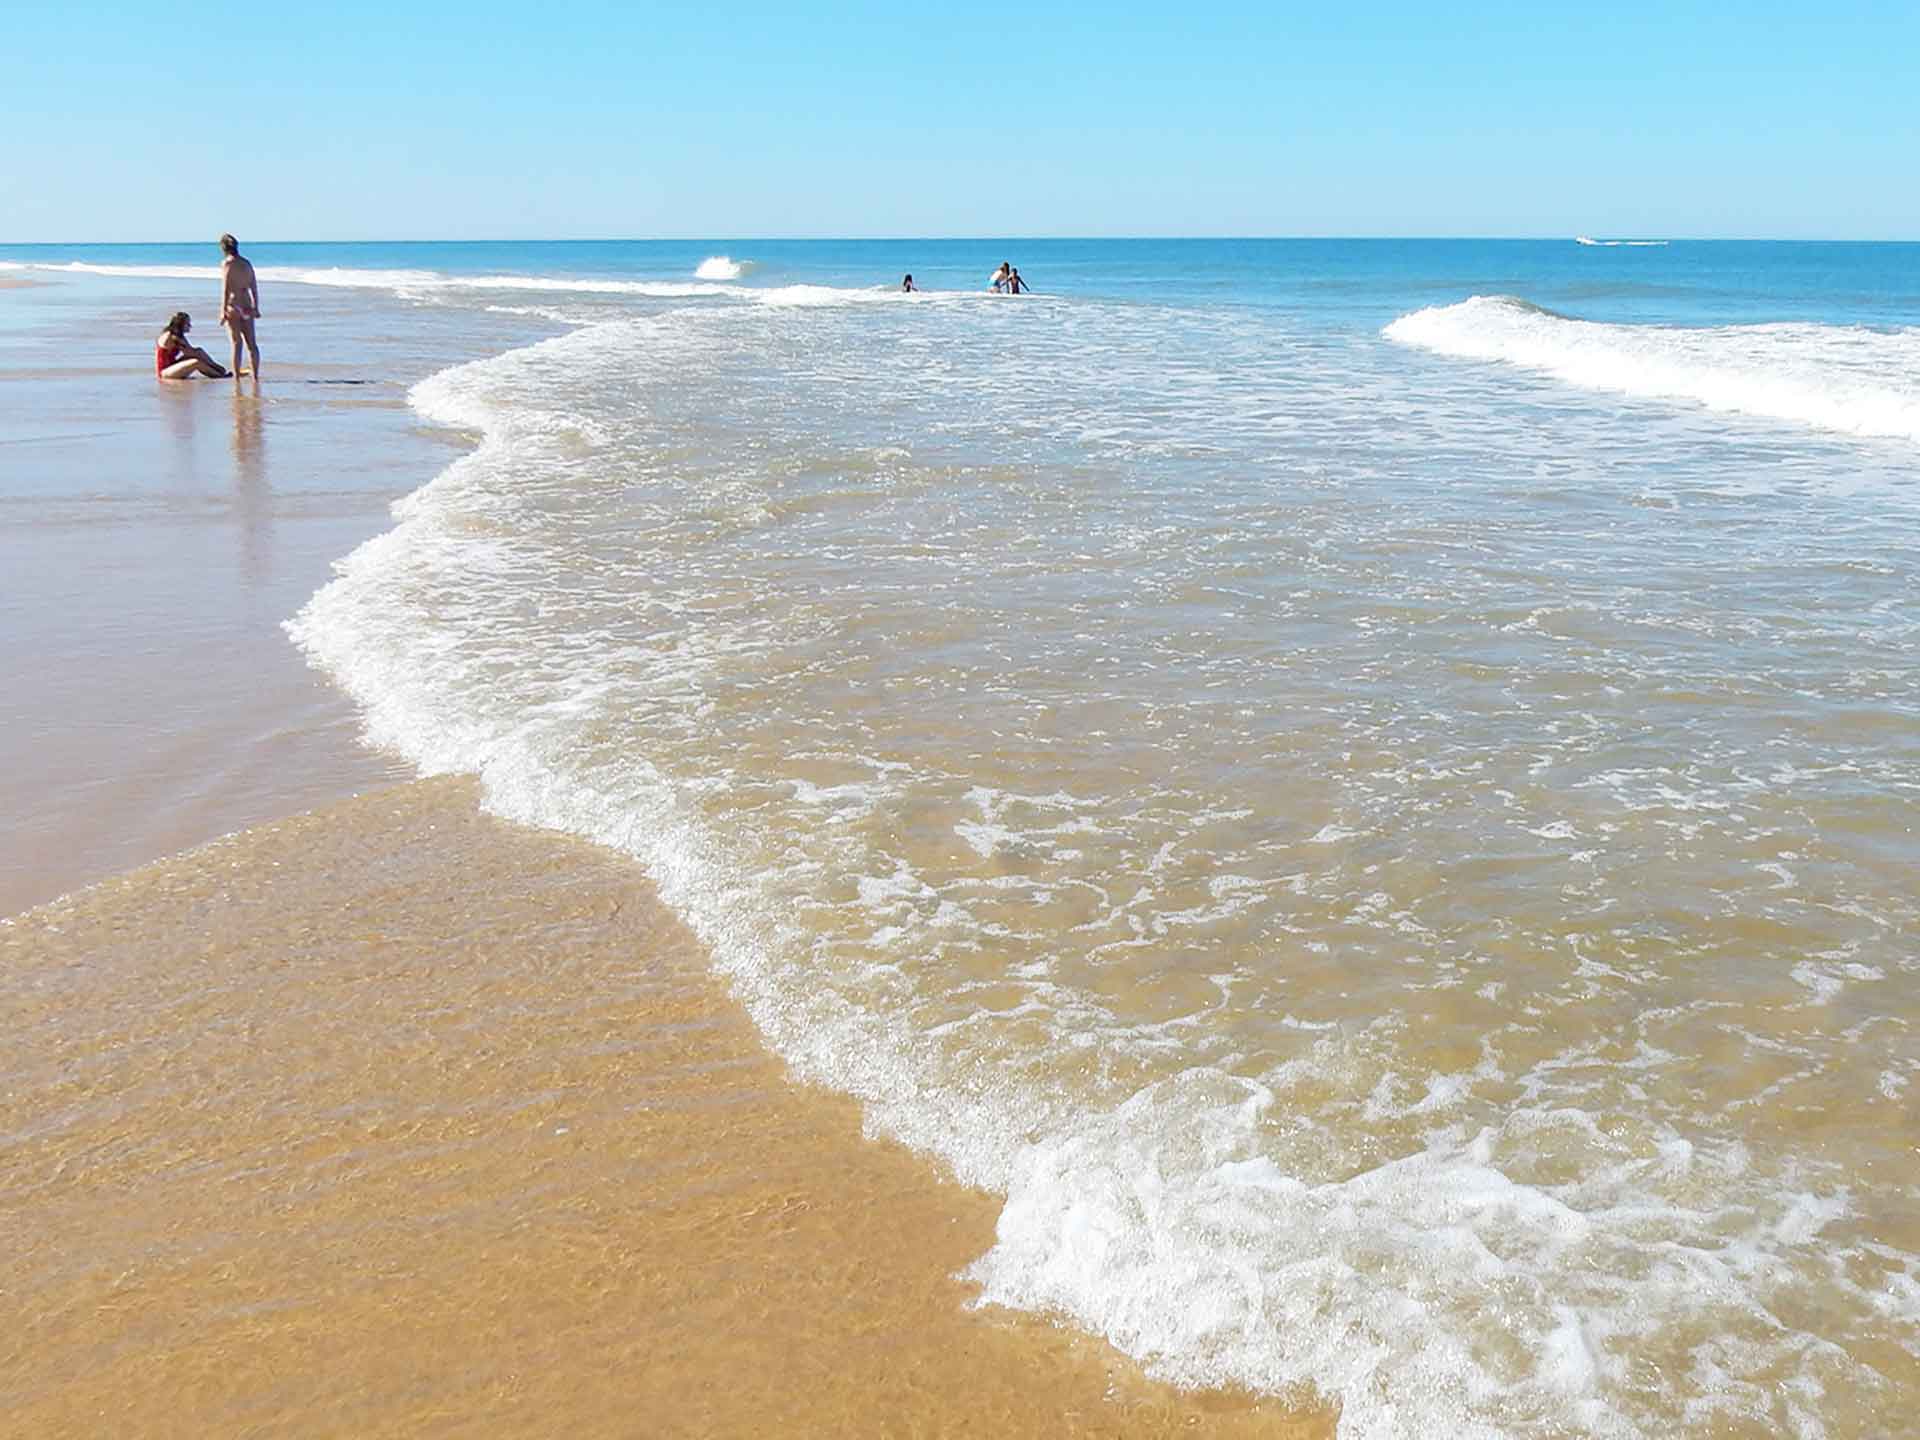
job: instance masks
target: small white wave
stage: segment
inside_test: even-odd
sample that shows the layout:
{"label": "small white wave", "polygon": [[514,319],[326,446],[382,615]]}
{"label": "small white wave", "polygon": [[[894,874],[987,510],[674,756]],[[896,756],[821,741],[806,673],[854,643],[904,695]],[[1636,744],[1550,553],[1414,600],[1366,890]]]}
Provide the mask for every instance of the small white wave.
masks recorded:
{"label": "small white wave", "polygon": [[[318,268],[260,266],[257,272],[263,281],[355,288],[398,289],[429,286],[445,278],[428,271],[322,267]],[[38,262],[22,267],[39,271],[143,279],[203,280],[216,283],[220,275],[219,267],[184,264],[132,265],[74,261],[70,262]]]}
{"label": "small white wave", "polygon": [[901,293],[890,287],[846,288],[809,284],[795,284],[761,290],[743,290],[757,303],[768,306],[794,308],[829,307],[878,303],[892,303],[902,298]]}
{"label": "small white wave", "polygon": [[557,307],[541,305],[496,304],[484,306],[486,313],[510,315],[540,319],[568,327],[576,327],[594,323],[599,317],[589,312],[565,310]]}
{"label": "small white wave", "polygon": [[[596,295],[667,299],[727,297],[778,307],[832,306],[895,300],[899,293],[887,286],[848,288],[809,284],[760,289],[727,282],[750,270],[752,262],[734,262],[726,257],[714,257],[697,268],[697,281],[662,281],[527,274],[452,275],[434,271],[324,267],[259,266],[262,281],[356,289],[385,289],[408,297],[461,292],[499,292]],[[116,277],[218,282],[218,267],[187,265],[124,265],[74,261],[25,264],[14,268]]]}
{"label": "small white wave", "polygon": [[1889,331],[1802,323],[1694,328],[1612,324],[1571,319],[1508,296],[1476,296],[1457,304],[1423,309],[1398,318],[1381,332],[1388,339],[1448,356],[1503,362],[1549,375],[1580,388],[1646,398],[1690,401],[1716,411],[1754,415],[1855,435],[1920,440],[1920,328]]}
{"label": "small white wave", "polygon": [[1606,248],[1621,247],[1654,248],[1667,246],[1670,242],[1665,240],[1598,240],[1584,235],[1576,237],[1576,243],[1585,246]]}
{"label": "small white wave", "polygon": [[747,294],[741,287],[710,283],[671,282],[519,275],[454,276],[433,275],[417,288],[432,290],[491,290],[633,296],[670,299]]}

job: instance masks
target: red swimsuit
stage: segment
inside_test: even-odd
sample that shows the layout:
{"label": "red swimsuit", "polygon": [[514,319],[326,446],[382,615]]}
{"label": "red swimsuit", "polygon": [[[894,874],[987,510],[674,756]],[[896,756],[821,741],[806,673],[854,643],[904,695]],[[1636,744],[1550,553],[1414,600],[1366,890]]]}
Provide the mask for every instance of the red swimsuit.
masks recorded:
{"label": "red swimsuit", "polygon": [[177,337],[169,337],[173,342],[172,349],[162,342],[156,342],[156,376],[163,376],[166,369],[180,358],[183,348]]}

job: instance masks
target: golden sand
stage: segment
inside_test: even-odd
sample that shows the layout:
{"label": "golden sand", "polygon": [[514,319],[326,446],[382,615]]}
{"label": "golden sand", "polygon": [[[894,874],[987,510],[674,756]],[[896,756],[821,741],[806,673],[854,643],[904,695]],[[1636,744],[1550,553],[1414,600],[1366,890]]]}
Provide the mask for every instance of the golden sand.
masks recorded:
{"label": "golden sand", "polygon": [[1328,1435],[1332,1417],[1241,1396],[1182,1394],[1150,1380],[1105,1344],[1035,1318],[972,1308],[956,1272],[991,1244],[997,1205],[899,1147],[865,1141],[851,1100],[791,1084],[636,869],[616,854],[482,817],[468,781],[401,786],[222,841],[0,923],[0,1297],[0,1432],[9,1435],[1079,1435]]}

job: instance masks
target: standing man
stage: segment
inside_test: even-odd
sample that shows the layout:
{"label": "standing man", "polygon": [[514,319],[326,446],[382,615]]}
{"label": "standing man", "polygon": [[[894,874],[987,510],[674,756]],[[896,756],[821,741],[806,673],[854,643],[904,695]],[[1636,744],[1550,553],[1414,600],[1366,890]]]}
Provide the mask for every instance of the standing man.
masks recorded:
{"label": "standing man", "polygon": [[240,367],[243,339],[251,361],[252,373],[257,383],[260,375],[260,360],[255,331],[255,321],[261,313],[254,267],[239,253],[235,237],[231,233],[220,235],[219,244],[224,256],[221,267],[222,292],[221,303],[221,323],[229,329],[232,345],[231,371],[236,378],[242,373]]}

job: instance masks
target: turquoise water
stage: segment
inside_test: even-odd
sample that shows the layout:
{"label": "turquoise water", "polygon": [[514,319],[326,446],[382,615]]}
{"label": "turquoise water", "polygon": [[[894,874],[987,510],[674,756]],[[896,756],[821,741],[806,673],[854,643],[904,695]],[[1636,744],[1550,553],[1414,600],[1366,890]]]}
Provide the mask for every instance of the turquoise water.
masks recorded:
{"label": "turquoise water", "polygon": [[[905,272],[929,289],[980,289],[1001,259],[1012,259],[1038,291],[1081,297],[1183,305],[1275,306],[1341,323],[1380,325],[1407,309],[1483,294],[1513,294],[1590,319],[1682,325],[1789,321],[1899,326],[1920,321],[1920,244],[1688,241],[1645,247],[1582,246],[1565,240],[1010,240],[265,243],[246,247],[255,264],[297,270],[420,271],[467,277],[494,274],[582,279],[684,281],[712,255],[751,258],[750,284],[766,287],[803,283],[850,287],[897,283]],[[200,267],[218,262],[212,245],[0,246],[0,262]]]}
{"label": "turquoise water", "polygon": [[[291,620],[293,640],[362,707],[370,738],[424,770],[477,772],[494,809],[624,848],[644,862],[796,1071],[861,1097],[872,1123],[1007,1196],[996,1245],[973,1269],[987,1299],[1071,1318],[1186,1384],[1312,1385],[1340,1399],[1345,1435],[1887,1435],[1920,1410],[1920,1125],[1916,1119],[1920,838],[1920,246],[1552,242],[895,242],[259,247],[269,362],[312,367],[350,313],[371,357],[409,353],[410,335],[525,325],[525,345],[421,380],[414,410],[478,439]],[[209,246],[3,254],[8,262],[160,304],[207,294]],[[1002,258],[1041,292],[1018,300],[981,293]],[[301,328],[323,295],[331,329]]]}

